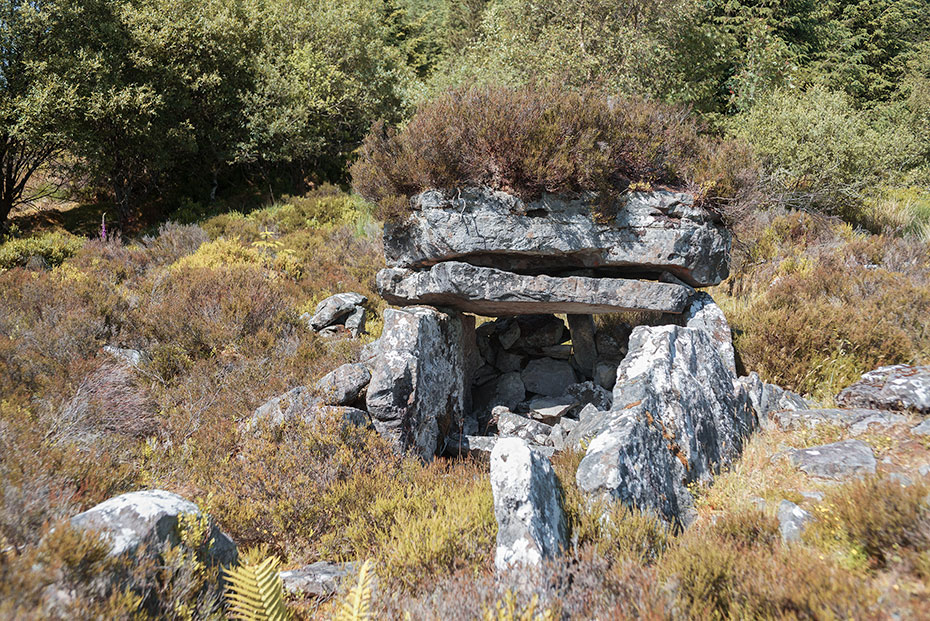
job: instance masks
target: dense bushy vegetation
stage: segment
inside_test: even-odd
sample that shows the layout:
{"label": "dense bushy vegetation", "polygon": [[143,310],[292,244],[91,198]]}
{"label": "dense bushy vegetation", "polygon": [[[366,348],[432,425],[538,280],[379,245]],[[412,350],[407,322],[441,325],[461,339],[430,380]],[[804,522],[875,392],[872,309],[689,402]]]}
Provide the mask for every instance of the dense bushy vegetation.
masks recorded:
{"label": "dense bushy vegetation", "polygon": [[631,98],[610,100],[595,92],[573,93],[550,88],[517,88],[456,89],[423,104],[399,133],[377,124],[360,149],[360,158],[351,169],[354,187],[364,196],[379,203],[386,218],[407,197],[429,188],[452,189],[483,184],[533,200],[545,192],[599,191],[604,196],[616,195],[633,185],[644,187],[661,184],[688,188],[700,196],[717,202],[733,201],[752,184],[753,170],[752,156],[738,144],[722,142],[701,134],[694,120],[681,109]]}

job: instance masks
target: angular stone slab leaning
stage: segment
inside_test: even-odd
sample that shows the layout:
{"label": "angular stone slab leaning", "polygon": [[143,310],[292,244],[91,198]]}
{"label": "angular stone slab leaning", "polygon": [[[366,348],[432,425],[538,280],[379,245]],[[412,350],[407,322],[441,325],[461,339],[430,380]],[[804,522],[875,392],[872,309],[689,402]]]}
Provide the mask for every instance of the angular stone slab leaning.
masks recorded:
{"label": "angular stone slab leaning", "polygon": [[689,288],[677,284],[616,278],[563,277],[523,275],[492,268],[476,266],[455,261],[447,261],[420,272],[397,268],[382,269],[377,276],[377,286],[380,294],[390,303],[402,306],[424,304],[449,307],[457,310],[490,316],[548,313],[591,314],[644,310],[680,313],[686,309],[692,294]]}

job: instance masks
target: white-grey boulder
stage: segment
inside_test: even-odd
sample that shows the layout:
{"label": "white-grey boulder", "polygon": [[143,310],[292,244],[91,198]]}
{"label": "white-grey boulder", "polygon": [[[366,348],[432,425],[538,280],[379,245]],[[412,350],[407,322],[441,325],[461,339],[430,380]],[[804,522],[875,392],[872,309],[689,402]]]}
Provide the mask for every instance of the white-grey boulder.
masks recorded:
{"label": "white-grey boulder", "polygon": [[317,331],[335,324],[345,319],[355,311],[357,306],[361,306],[367,301],[366,297],[358,293],[346,292],[331,296],[320,302],[315,309],[314,313],[308,322],[311,328]]}
{"label": "white-grey boulder", "polygon": [[778,507],[777,518],[779,522],[779,528],[783,543],[790,543],[800,541],[802,533],[808,524],[814,519],[812,514],[803,509],[794,503],[787,500],[782,500]]}
{"label": "white-grey boulder", "polygon": [[501,438],[491,453],[490,475],[498,530],[495,557],[495,565],[499,571],[539,565],[542,561],[559,555],[567,544],[567,527],[561,504],[559,483],[547,457],[530,447],[524,440],[517,438]]}
{"label": "white-grey boulder", "polygon": [[735,378],[736,374],[735,351],[733,345],[730,327],[722,310],[706,292],[698,292],[692,297],[690,305],[683,314],[684,325],[689,328],[701,329],[708,333],[718,350],[723,361]]}
{"label": "white-grey boulder", "polygon": [[904,364],[882,367],[863,374],[860,380],[840,392],[837,397],[837,403],[843,407],[858,408],[869,408],[889,410],[912,411],[923,414],[930,414],[930,366],[917,367]]}
{"label": "white-grey boulder", "polygon": [[[86,511],[71,518],[70,524],[78,529],[98,532],[110,542],[110,555],[115,556],[124,554],[135,555],[144,543],[147,555],[157,555],[164,544],[178,545],[180,541],[178,529],[180,515],[187,514],[200,517],[201,513],[196,504],[176,494],[162,490],[148,490],[127,493],[107,500]],[[235,543],[210,520],[210,545],[206,556],[213,564],[230,565],[236,561],[238,555]]]}

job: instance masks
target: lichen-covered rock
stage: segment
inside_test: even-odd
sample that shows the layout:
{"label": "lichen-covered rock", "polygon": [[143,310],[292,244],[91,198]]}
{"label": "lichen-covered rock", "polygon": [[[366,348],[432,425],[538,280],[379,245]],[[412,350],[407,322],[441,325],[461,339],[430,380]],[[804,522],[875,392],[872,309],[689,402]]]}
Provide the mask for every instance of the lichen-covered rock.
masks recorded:
{"label": "lichen-covered rock", "polygon": [[356,363],[349,363],[339,367],[324,376],[317,382],[316,389],[323,402],[328,405],[350,405],[356,402],[371,379],[371,373],[364,364]]}
{"label": "lichen-covered rock", "polygon": [[809,475],[821,478],[840,480],[858,476],[862,476],[875,473],[877,463],[872,450],[868,445],[859,440],[847,440],[839,442],[798,450],[794,450],[789,453],[790,460],[801,470]]}
{"label": "lichen-covered rock", "polygon": [[545,445],[550,444],[551,426],[530,418],[509,411],[504,408],[495,408],[494,413],[497,419],[497,425],[501,437],[517,437],[538,445]]}
{"label": "lichen-covered rock", "polygon": [[[123,494],[105,501],[86,511],[71,518],[71,525],[76,528],[98,532],[110,542],[110,554],[114,556],[125,554],[135,554],[144,543],[147,555],[158,554],[165,543],[176,545],[181,542],[178,533],[179,517],[183,514],[202,516],[196,504],[176,494],[162,490],[147,490]],[[215,564],[230,565],[236,561],[238,555],[235,543],[209,520],[211,544],[206,557]]]}
{"label": "lichen-covered rock", "polygon": [[871,408],[887,410],[913,411],[924,414],[930,414],[930,366],[917,367],[908,365],[893,365],[879,368],[864,374],[859,381],[841,391],[837,397],[837,403],[843,407],[858,408]]}
{"label": "lichen-covered rock", "polygon": [[776,385],[763,382],[756,372],[752,372],[747,376],[739,378],[738,382],[743,385],[747,392],[753,407],[761,421],[765,423],[773,413],[787,411],[797,411],[810,409],[810,405],[803,397]]}
{"label": "lichen-covered rock", "polygon": [[716,346],[727,368],[736,376],[735,350],[733,346],[731,330],[723,312],[707,292],[698,292],[692,297],[690,305],[683,314],[683,320],[686,327],[704,330],[710,336],[712,341]]}
{"label": "lichen-covered rock", "polygon": [[499,571],[539,565],[542,560],[557,556],[567,545],[567,527],[561,505],[558,481],[547,457],[530,447],[525,441],[518,438],[502,438],[496,444],[491,454],[490,476],[494,501],[495,516],[498,524],[495,564]]}
{"label": "lichen-covered rock", "polygon": [[778,412],[772,415],[773,422],[782,430],[794,429],[804,427],[812,428],[823,424],[827,424],[848,429],[855,435],[868,431],[872,425],[881,429],[906,422],[906,417],[901,414],[878,410],[860,409],[805,409],[803,410],[789,410]]}
{"label": "lichen-covered rock", "polygon": [[571,397],[578,403],[583,406],[588,404],[592,404],[599,410],[608,410],[612,407],[612,393],[591,381],[586,381],[569,386],[566,390],[566,394]]}
{"label": "lichen-covered rock", "polygon": [[550,313],[582,314],[645,310],[679,313],[686,307],[691,295],[690,287],[647,280],[604,277],[528,275],[455,261],[445,261],[422,271],[399,268],[385,268],[377,273],[376,282],[379,293],[390,303],[403,306],[425,304],[454,308],[460,311],[490,316]]}
{"label": "lichen-covered rock", "polygon": [[467,399],[466,391],[471,389],[470,378],[465,376],[466,360],[463,323],[460,315],[426,307],[414,307],[405,309],[387,309],[384,314],[384,326],[377,354],[365,363],[373,370],[366,397],[367,409],[379,434],[391,441],[397,451],[413,453],[428,461],[442,445],[443,437],[452,430],[453,425],[463,423]]}
{"label": "lichen-covered rock", "polygon": [[576,268],[588,268],[609,274],[626,269],[659,273],[669,272],[693,286],[714,285],[728,276],[729,268],[730,234],[713,214],[695,206],[692,195],[662,191],[628,194],[618,200],[616,215],[605,222],[590,215],[597,206],[597,196],[590,195],[574,198],[549,195],[527,204],[515,196],[485,188],[472,188],[456,192],[426,191],[412,199],[413,213],[402,225],[385,225],[384,245],[388,266],[420,269],[444,261],[456,260],[478,265],[534,274]]}
{"label": "lichen-covered rock", "polygon": [[313,315],[308,322],[311,328],[318,331],[330,326],[348,317],[361,305],[367,301],[366,297],[357,293],[347,292],[337,294],[325,299],[318,304]]}
{"label": "lichen-covered rock", "polygon": [[619,367],[611,412],[588,416],[570,436],[576,442],[591,441],[577,473],[578,486],[590,494],[615,498],[639,507],[653,509],[668,521],[686,523],[690,517],[685,510],[692,503],[687,485],[694,482],[709,482],[720,469],[728,466],[740,453],[746,437],[758,424],[744,389],[734,381],[733,374],[705,330],[676,326],[640,327],[631,334],[628,354]]}

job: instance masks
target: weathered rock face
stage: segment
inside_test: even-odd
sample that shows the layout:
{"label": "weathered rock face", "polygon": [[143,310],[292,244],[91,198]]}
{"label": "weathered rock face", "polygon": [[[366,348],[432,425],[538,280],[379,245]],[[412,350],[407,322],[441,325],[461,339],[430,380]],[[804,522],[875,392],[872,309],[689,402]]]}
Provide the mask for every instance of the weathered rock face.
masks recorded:
{"label": "weathered rock face", "polygon": [[532,359],[520,375],[526,390],[542,395],[555,397],[565,394],[568,387],[576,383],[577,378],[572,367],[568,362],[546,358]]}
{"label": "weathered rock face", "polygon": [[285,592],[301,596],[330,597],[336,593],[341,583],[354,568],[354,563],[334,563],[321,561],[297,569],[281,572],[280,576]]}
{"label": "weathered rock face", "polygon": [[312,391],[306,387],[298,386],[279,396],[269,400],[257,408],[250,419],[243,426],[243,430],[250,430],[262,421],[266,421],[274,425],[279,425],[296,418],[308,418],[313,410],[321,405],[320,399],[314,395]]}
{"label": "weathered rock face", "polygon": [[746,389],[753,407],[763,424],[767,422],[771,414],[779,412],[808,410],[810,406],[804,398],[797,394],[783,389],[779,386],[763,382],[757,373],[753,372],[747,376],[739,378],[738,382]]}
{"label": "weathered rock face", "polygon": [[758,425],[747,396],[706,331],[676,326],[647,327],[639,326],[631,334],[628,354],[619,367],[613,397],[613,410],[585,417],[571,440],[592,439],[576,476],[580,488],[593,495],[611,497],[639,507],[654,509],[669,521],[687,523],[691,497],[686,485],[696,481],[707,482],[723,467],[727,466],[740,454],[745,437]]}
{"label": "weathered rock face", "polygon": [[467,391],[470,387],[470,378],[465,377],[466,361],[463,318],[456,313],[446,313],[429,307],[414,307],[406,309],[389,309],[385,311],[383,333],[378,342],[377,354],[366,362],[372,372],[366,399],[367,409],[378,432],[392,442],[398,451],[413,453],[428,461],[442,445],[442,440],[455,422],[460,423],[464,417]]}
{"label": "weathered rock face", "polygon": [[561,505],[557,478],[548,459],[519,438],[501,438],[496,444],[491,454],[490,472],[495,512],[498,528],[495,564],[500,572],[528,565],[533,566],[560,553],[566,545],[567,528]]}
{"label": "weathered rock face", "polygon": [[710,296],[704,292],[699,292],[694,295],[683,317],[686,327],[704,330],[710,336],[712,341],[716,346],[724,363],[732,373],[736,376],[735,352],[732,341],[731,330],[723,312]]}
{"label": "weathered rock face", "polygon": [[508,315],[550,313],[605,313],[635,310],[649,310],[679,313],[686,307],[692,293],[689,288],[678,284],[619,278],[597,278],[578,276],[525,275],[488,267],[479,267],[456,261],[446,261],[435,265],[423,272],[400,268],[386,268],[377,274],[377,286],[380,294],[390,303],[400,305],[431,304],[484,315]]}
{"label": "weathered rock face", "polygon": [[905,423],[907,419],[904,415],[886,411],[861,409],[817,409],[789,410],[778,412],[773,415],[773,422],[780,428],[784,430],[803,427],[811,428],[824,424],[845,428],[855,435],[868,431],[872,427],[883,428]]}
{"label": "weathered rock face", "polygon": [[875,473],[877,464],[873,452],[869,446],[860,440],[847,440],[830,444],[792,451],[789,455],[790,459],[798,468],[809,475],[821,478],[841,480],[857,476],[862,476]]}
{"label": "weathered rock face", "polygon": [[864,374],[860,381],[841,391],[837,397],[837,403],[843,407],[874,408],[888,410],[910,410],[925,414],[930,414],[930,367],[917,367],[906,365],[895,365],[880,368]]}
{"label": "weathered rock face", "polygon": [[714,285],[723,280],[729,273],[730,234],[710,213],[694,206],[691,195],[661,191],[627,194],[609,222],[601,223],[590,217],[597,197],[572,198],[549,196],[527,204],[515,196],[478,187],[454,194],[431,190],[410,199],[415,210],[406,223],[385,228],[385,252],[389,267],[422,268],[444,261],[457,260],[480,266],[496,267],[522,273],[552,273],[556,270],[590,268],[607,275],[631,271],[655,273],[669,272],[692,286]]}
{"label": "weathered rock face", "polygon": [[371,374],[364,364],[345,364],[332,371],[319,380],[316,386],[318,392],[323,402],[328,405],[350,405],[356,402],[371,379]]}
{"label": "weathered rock face", "polygon": [[356,311],[356,307],[359,307],[368,300],[361,294],[348,292],[334,295],[324,300],[317,305],[313,316],[309,318],[308,324],[315,330],[320,330],[345,319]]}
{"label": "weathered rock face", "polygon": [[[124,554],[135,554],[142,544],[146,544],[146,554],[158,554],[165,542],[176,545],[180,542],[178,535],[178,521],[181,514],[201,515],[197,505],[176,494],[161,490],[149,490],[128,493],[115,497],[71,518],[71,525],[79,529],[98,531],[109,540],[111,545],[110,554],[114,556]],[[210,536],[213,542],[207,553],[208,558],[215,564],[230,565],[238,558],[236,544],[210,521]]]}
{"label": "weathered rock face", "polygon": [[812,514],[806,511],[794,503],[787,500],[782,500],[778,506],[777,517],[779,521],[779,528],[783,542],[788,543],[800,541],[801,536],[807,525],[814,519]]}

